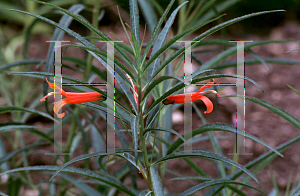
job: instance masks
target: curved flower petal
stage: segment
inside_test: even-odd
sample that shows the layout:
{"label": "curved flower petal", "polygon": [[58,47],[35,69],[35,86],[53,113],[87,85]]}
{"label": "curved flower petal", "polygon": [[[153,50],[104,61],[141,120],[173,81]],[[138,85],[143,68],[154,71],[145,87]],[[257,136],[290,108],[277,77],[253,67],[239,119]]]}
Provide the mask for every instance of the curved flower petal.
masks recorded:
{"label": "curved flower petal", "polygon": [[212,112],[213,108],[213,104],[210,99],[204,96],[200,96],[199,100],[200,99],[203,101],[207,108],[207,111],[203,112],[206,113],[204,114]]}
{"label": "curved flower petal", "polygon": [[68,103],[67,99],[62,99],[55,103],[53,110],[56,114],[58,118],[62,118],[66,115],[65,114],[64,112],[60,114],[58,113],[63,106]]}

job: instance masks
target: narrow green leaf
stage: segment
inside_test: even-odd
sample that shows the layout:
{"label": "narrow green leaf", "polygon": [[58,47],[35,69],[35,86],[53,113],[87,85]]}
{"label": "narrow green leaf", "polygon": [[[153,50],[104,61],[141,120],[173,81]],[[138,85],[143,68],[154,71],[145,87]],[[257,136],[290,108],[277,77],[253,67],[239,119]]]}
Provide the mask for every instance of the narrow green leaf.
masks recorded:
{"label": "narrow green leaf", "polygon": [[[263,58],[263,60],[267,63],[278,64],[283,65],[300,65],[300,61],[292,60],[293,59],[276,58]],[[218,64],[216,67],[215,65],[215,69],[224,69],[230,67],[236,67],[236,60],[232,61],[228,61],[224,63]],[[245,65],[254,65],[262,63],[258,60],[254,58],[246,58],[245,61]]]}
{"label": "narrow green leaf", "polygon": [[155,196],[164,196],[163,189],[161,182],[160,176],[159,175],[155,167],[156,166],[151,166],[150,169],[150,171],[152,179],[153,189]]}
{"label": "narrow green leaf", "polygon": [[138,138],[139,132],[138,134],[139,130],[139,115],[136,116],[132,115],[131,116],[131,127],[133,135],[134,151],[134,155],[137,161],[138,157],[137,153],[138,147]]}
{"label": "narrow green leaf", "polygon": [[[100,173],[89,170],[77,168],[70,167],[66,167],[62,171],[84,176],[101,181],[111,186],[116,188],[121,191],[131,196],[134,196],[138,194],[138,191],[132,189],[123,185],[120,181],[110,175],[100,172]],[[14,169],[2,172],[0,175],[17,172],[22,171],[30,171],[34,170],[41,171],[55,171],[61,168],[57,166],[51,166],[47,165],[49,166],[35,166],[19,168]]]}
{"label": "narrow green leaf", "polygon": [[44,113],[34,109],[26,108],[19,107],[13,106],[9,106],[5,107],[0,107],[0,113],[2,113],[14,111],[18,111],[27,112],[38,115],[42,116],[51,120],[56,121],[53,117],[46,113]]}
{"label": "narrow green leaf", "polygon": [[[275,154],[273,151],[268,151],[270,152],[265,153],[262,155],[251,161],[244,166],[248,169],[250,169],[259,164],[270,157]],[[297,142],[300,141],[300,134],[297,135],[290,140],[282,144],[275,148],[277,151],[282,152],[288,148],[286,147],[288,147]],[[234,180],[241,176],[244,173],[241,171],[236,171],[230,175],[225,178],[229,180]],[[220,186],[215,186],[213,190],[212,189],[205,194],[205,196],[208,195],[213,195],[220,191],[223,187],[222,185],[218,185]]]}
{"label": "narrow green leaf", "polygon": [[35,65],[41,64],[45,64],[45,60],[41,59],[25,59],[27,60],[22,60],[11,63],[5,64],[0,66],[0,71],[2,71],[6,69],[18,66],[28,65],[32,65],[37,64]]}
{"label": "narrow green leaf", "polygon": [[[199,71],[201,71],[207,69],[215,68],[218,63],[235,54],[236,54],[237,50],[237,46],[234,46],[221,53],[210,60],[208,61],[195,71],[194,71],[193,75],[197,76]],[[248,50],[253,47],[263,45],[277,43],[287,43],[291,41],[283,40],[278,40],[270,41],[272,40],[268,40],[264,41],[256,42],[245,44],[243,49]]]}
{"label": "narrow green leaf", "polygon": [[189,157],[199,157],[211,160],[216,160],[231,164],[235,166],[243,171],[253,178],[257,183],[260,187],[260,185],[256,177],[247,169],[243,166],[231,160],[226,157],[222,156],[218,154],[202,150],[189,150],[191,151],[178,152],[174,154],[170,154],[166,156],[159,159],[153,163],[151,164],[153,165],[172,159],[178,158]]}
{"label": "narrow green leaf", "polygon": [[[111,41],[111,40],[108,36],[101,32],[86,20],[79,16],[69,11],[57,6],[56,5],[40,1],[34,0],[36,2],[52,7],[59,10],[68,15],[82,24],[98,35],[104,40],[102,41]],[[131,60],[125,52],[119,48],[118,43],[116,43],[115,46],[115,48],[129,64],[131,64]],[[76,39],[86,46],[94,48],[97,48],[91,44],[92,43],[87,42],[84,38],[79,35],[82,39],[83,39],[88,43],[84,43],[77,39],[77,37],[75,37]],[[62,30],[64,30],[63,28]]]}
{"label": "narrow green leaf", "polygon": [[[129,80],[127,78],[119,68],[115,66],[115,71],[111,69],[106,69],[111,72],[111,74],[115,76],[115,78],[124,92],[130,102],[133,107],[134,110],[137,115],[138,111],[137,105],[135,101],[132,93],[128,85],[130,84]],[[89,50],[87,51],[91,54],[98,60],[107,68],[107,65],[105,61],[97,55],[93,52]],[[134,80],[134,77],[132,77],[132,80]],[[129,75],[131,75],[130,73]]]}
{"label": "narrow green leaf", "polygon": [[42,143],[36,143],[29,145],[26,146],[22,148],[20,148],[11,152],[6,154],[5,156],[1,157],[0,158],[0,164],[1,164],[8,161],[9,160],[20,153],[25,152],[23,151],[28,151],[36,147],[38,147],[46,144],[48,144],[44,142]]}
{"label": "narrow green leaf", "polygon": [[236,184],[251,188],[265,195],[268,195],[258,189],[254,187],[243,183],[230,180],[213,180],[211,181],[202,183],[191,188],[185,191],[184,193],[180,194],[180,196],[187,196],[192,194],[200,190],[208,187],[213,186],[220,184],[224,185],[227,184]]}
{"label": "narrow green leaf", "polygon": [[171,0],[164,12],[160,19],[156,25],[148,43],[144,52],[144,54],[142,60],[142,64],[144,64],[144,62],[147,56],[149,51],[152,46],[153,42],[154,42],[159,31],[162,24],[171,8],[175,1],[176,0]]}
{"label": "narrow green leaf", "polygon": [[198,176],[189,176],[187,177],[180,177],[169,179],[172,180],[195,180],[204,181],[208,181],[215,180],[215,178],[208,177]]}
{"label": "narrow green leaf", "polygon": [[264,60],[263,58],[262,58],[256,53],[250,49],[248,49],[248,52],[251,54],[259,61],[264,65],[265,65],[265,66],[269,71],[269,66],[268,65]]}
{"label": "narrow green leaf", "polygon": [[[220,18],[225,15],[222,15],[220,16],[208,21],[196,26],[189,29],[179,34],[172,38],[158,50],[154,53],[152,51],[152,55],[146,65],[144,69],[144,72],[152,63],[153,62],[164,52],[169,48],[172,48],[178,50],[183,48],[179,46],[173,46],[174,42],[175,43],[182,38],[187,35],[204,26],[207,24],[212,22]],[[195,56],[191,58],[198,60],[197,61],[201,63],[199,64],[202,64],[201,61],[196,58],[194,58]],[[153,77],[152,77],[150,81],[151,81]]]}
{"label": "narrow green leaf", "polygon": [[[137,162],[139,161],[133,156],[129,153],[125,152],[119,152],[117,153],[111,153],[109,154],[107,153],[99,156],[98,163],[100,164],[102,159],[106,156],[110,155],[114,155],[122,158],[126,160],[133,166],[141,172],[141,169],[144,170],[144,168],[141,164],[140,167]],[[133,151],[132,149],[131,151]]]}
{"label": "narrow green leaf", "polygon": [[181,139],[185,141],[185,139],[177,132],[171,129],[163,128],[147,128],[149,129],[145,129],[143,133],[144,136],[147,132],[152,131],[164,131],[172,133],[176,135]]}
{"label": "narrow green leaf", "polygon": [[[172,13],[165,25],[163,29],[159,35],[153,47],[153,49],[150,58],[163,46],[165,42],[170,29],[179,10],[187,1],[186,1],[175,9]],[[151,81],[150,80],[155,72],[160,63],[160,58],[157,58],[148,68],[144,68],[144,70],[147,69],[147,81]]]}
{"label": "narrow green leaf", "polygon": [[294,192],[292,196],[299,196],[300,194],[300,189],[298,189],[295,193]]}
{"label": "narrow green leaf", "polygon": [[[240,196],[247,196],[247,194],[246,194],[237,188],[228,184],[226,184],[227,189],[228,188],[239,195]],[[242,186],[241,184],[240,186]]]}
{"label": "narrow green leaf", "polygon": [[131,25],[135,36],[138,44],[139,47],[140,45],[140,39],[139,22],[139,13],[138,9],[137,0],[130,0],[129,3],[130,9],[130,13]]}
{"label": "narrow green leaf", "polygon": [[164,107],[163,103],[162,105],[158,105],[152,110],[151,111],[148,116],[146,122],[146,128],[152,128],[156,121],[159,115],[160,109],[162,109]]}
{"label": "narrow green leaf", "polygon": [[295,89],[289,85],[287,83],[287,86],[291,89],[299,96],[300,96],[300,93]]}
{"label": "narrow green leaf", "polygon": [[166,80],[173,79],[175,79],[179,81],[183,82],[185,81],[181,78],[177,76],[162,76],[158,78],[150,83],[149,81],[147,84],[151,84],[147,87],[147,85],[143,88],[146,88],[146,90],[142,99],[142,103],[145,100],[148,95],[152,92],[154,88],[160,84],[162,82]]}
{"label": "narrow green leaf", "polygon": [[6,194],[0,191],[0,195],[3,196],[10,196]]}
{"label": "narrow green leaf", "polygon": [[289,122],[293,125],[300,130],[300,121],[292,115],[284,110],[263,100],[258,99],[250,97],[245,97],[246,100],[256,103],[268,109],[277,114]]}
{"label": "narrow green leaf", "polygon": [[140,6],[145,19],[147,23],[147,29],[151,35],[154,30],[156,23],[157,25],[158,20],[155,12],[151,4],[151,3],[146,0],[138,0],[138,2]]}
{"label": "narrow green leaf", "polygon": [[[221,13],[225,12],[226,9],[231,7],[238,2],[242,0],[232,0],[230,1],[226,1],[222,2],[217,5],[216,6],[216,10],[219,12],[217,13]],[[211,18],[215,16],[215,13],[212,9],[210,10],[203,15],[203,16],[199,18],[200,17],[195,18],[195,23],[198,24],[210,19]],[[200,18],[199,19],[199,20],[196,19]],[[194,24],[193,22],[192,24]]]}
{"label": "narrow green leaf", "polygon": [[[192,40],[195,41],[199,41],[215,32],[216,32],[230,25],[243,20],[251,17],[274,12],[285,11],[283,10],[271,10],[273,11],[268,11],[258,12],[246,15],[232,19],[226,22],[220,24],[206,31],[194,39]],[[185,50],[183,46],[181,49],[177,51],[169,58],[162,64],[152,77],[153,78],[157,76],[161,71],[162,70],[171,62],[182,54],[183,54],[184,50]],[[201,65],[201,70],[212,68],[207,66],[206,66],[202,68],[202,66]],[[194,42],[190,45],[194,45],[196,43]],[[194,74],[193,72],[193,76],[194,78]],[[199,71],[201,71],[200,70],[196,70]]]}
{"label": "narrow green leaf", "polygon": [[75,162],[87,159],[94,157],[96,157],[102,155],[108,155],[118,153],[128,152],[132,152],[134,150],[130,149],[115,149],[115,152],[111,153],[107,153],[106,151],[102,151],[94,153],[82,155],[77,157],[76,158],[69,161],[62,166],[60,167],[59,168],[55,173],[50,179],[49,181],[51,181],[59,172],[64,170],[64,168],[65,168],[69,165]]}
{"label": "narrow green leaf", "polygon": [[20,189],[22,185],[22,182],[20,178],[16,178],[15,176],[10,176],[8,180],[7,187],[8,191],[8,195],[13,196],[18,196],[19,194]]}
{"label": "narrow green leaf", "polygon": [[27,125],[8,125],[6,126],[0,126],[0,132],[6,132],[10,130],[14,130],[25,129],[48,129],[44,127],[33,126]]}
{"label": "narrow green leaf", "polygon": [[141,193],[137,196],[147,196],[151,194],[153,192],[151,191],[143,190],[145,191],[139,192]]}
{"label": "narrow green leaf", "polygon": [[[120,119],[120,117],[118,115],[114,115],[114,112],[111,110],[109,110],[107,111],[107,108],[96,104],[88,103],[81,103],[81,105],[85,105],[96,109],[106,113],[107,112],[108,112],[108,114],[112,115],[116,118]],[[120,115],[121,117],[121,120],[128,125],[130,125],[130,119],[128,118],[128,114],[125,111],[124,113],[125,115]],[[120,111],[120,108],[119,109]],[[127,117],[126,115],[127,114]]]}
{"label": "narrow green leaf", "polygon": [[[221,131],[230,132],[235,134],[237,133],[255,141],[265,146],[270,149],[276,153],[280,156],[283,157],[283,155],[275,149],[270,146],[264,142],[255,137],[251,135],[247,132],[245,132],[230,125],[225,124],[221,123],[214,123],[210,124],[207,124],[200,127],[192,131],[192,137],[206,132],[215,131]],[[179,146],[183,144],[185,142],[181,139],[179,138],[174,142],[173,142],[169,149],[167,153],[167,155],[174,152],[175,150],[179,148]],[[184,138],[189,139],[187,133],[186,137],[184,134],[183,137]]]}
{"label": "narrow green leaf", "polygon": [[104,195],[90,186],[82,182],[81,180],[77,179],[65,174],[59,174],[59,176],[65,179],[69,182],[73,184],[78,188],[84,193],[87,195],[92,196],[104,196]]}
{"label": "narrow green leaf", "polygon": [[[31,77],[37,78],[44,79],[44,76],[53,76],[53,73],[43,72],[5,72],[9,74],[20,75],[25,75]],[[62,78],[66,80],[68,80],[72,82],[80,83],[84,83],[84,82],[75,78],[69,76],[61,75]],[[107,95],[107,94],[99,89],[92,86],[86,86],[86,88],[88,88],[97,92],[98,92],[106,97]],[[49,81],[51,81],[50,79]]]}

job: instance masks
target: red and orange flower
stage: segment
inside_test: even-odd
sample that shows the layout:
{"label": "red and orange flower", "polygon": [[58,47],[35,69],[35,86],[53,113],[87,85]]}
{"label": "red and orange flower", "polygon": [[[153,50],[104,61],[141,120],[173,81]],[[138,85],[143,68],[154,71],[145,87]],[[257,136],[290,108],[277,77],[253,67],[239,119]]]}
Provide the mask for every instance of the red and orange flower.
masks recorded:
{"label": "red and orange flower", "polygon": [[186,100],[185,97],[187,96],[191,96],[191,98],[188,102],[192,102],[200,99],[201,100],[203,101],[207,108],[207,109],[208,110],[203,113],[208,113],[212,112],[213,108],[213,103],[206,97],[202,95],[209,94],[216,94],[219,98],[220,96],[217,92],[213,90],[209,90],[204,92],[202,92],[203,90],[212,86],[216,86],[216,85],[220,84],[220,82],[215,84],[215,80],[213,78],[213,82],[210,82],[201,87],[199,90],[193,93],[181,94],[175,95],[171,95],[164,100],[163,102],[165,105],[172,104],[181,104],[187,102]]}
{"label": "red and orange flower", "polygon": [[[53,109],[56,114],[58,118],[63,118],[65,115],[64,111],[62,114],[60,114],[58,113],[63,106],[68,103],[80,103],[96,101],[105,101],[106,99],[106,97],[101,94],[97,92],[77,93],[70,92],[66,92],[62,89],[57,86],[55,86],[55,84],[48,82],[47,77],[46,80],[51,88],[54,89],[56,89],[61,92],[62,95],[66,97],[67,98],[62,99],[55,103],[54,107]],[[41,101],[45,101],[46,98],[50,96],[54,95],[54,92],[50,92],[52,93],[49,93],[40,100]]]}

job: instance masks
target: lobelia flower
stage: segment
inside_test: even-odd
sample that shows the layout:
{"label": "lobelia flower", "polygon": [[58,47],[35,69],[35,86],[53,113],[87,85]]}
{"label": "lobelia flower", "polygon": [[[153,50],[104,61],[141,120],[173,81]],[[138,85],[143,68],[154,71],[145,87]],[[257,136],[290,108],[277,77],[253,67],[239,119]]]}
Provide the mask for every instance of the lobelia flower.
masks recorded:
{"label": "lobelia flower", "polygon": [[[46,80],[49,85],[51,87],[49,88],[56,89],[61,92],[61,94],[65,96],[67,98],[62,99],[59,101],[55,103],[53,110],[56,114],[58,118],[63,118],[65,115],[65,113],[60,114],[58,113],[63,106],[68,103],[80,103],[96,101],[105,101],[106,99],[106,97],[101,94],[97,92],[77,93],[70,92],[66,92],[62,89],[57,86],[55,86],[55,84],[48,82],[47,77]],[[45,101],[46,98],[53,95],[54,93],[55,92],[50,92],[52,93],[49,93],[40,100],[41,101]]]}
{"label": "lobelia flower", "polygon": [[207,108],[207,111],[203,112],[206,114],[206,113],[210,113],[213,109],[213,105],[211,101],[206,97],[201,95],[208,94],[216,94],[219,98],[220,96],[216,91],[212,90],[210,90],[203,92],[202,91],[206,88],[220,84],[220,82],[215,84],[214,85],[215,81],[213,78],[213,82],[210,82],[201,87],[199,90],[193,93],[181,94],[175,95],[171,95],[164,100],[163,102],[165,105],[172,104],[178,104],[185,103],[185,97],[187,96],[191,96],[191,100],[188,100],[188,102],[192,102],[200,99],[201,100],[203,101]]}

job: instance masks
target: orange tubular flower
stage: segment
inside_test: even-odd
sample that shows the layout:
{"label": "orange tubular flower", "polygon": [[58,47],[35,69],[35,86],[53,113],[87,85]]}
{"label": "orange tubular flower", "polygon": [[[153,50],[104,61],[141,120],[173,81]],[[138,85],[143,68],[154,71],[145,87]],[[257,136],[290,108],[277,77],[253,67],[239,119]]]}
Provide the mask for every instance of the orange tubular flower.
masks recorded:
{"label": "orange tubular flower", "polygon": [[136,84],[135,86],[132,80],[128,74],[126,74],[127,78],[129,79],[131,83],[134,88],[134,90],[136,93],[136,94],[132,92],[132,89],[129,90],[133,93],[133,95],[134,99],[137,105],[137,107],[139,107],[138,100],[138,96],[137,98],[138,92],[138,88]]}
{"label": "orange tubular flower", "polygon": [[[66,92],[62,89],[52,83],[48,82],[47,77],[46,80],[51,88],[54,89],[54,88],[61,92],[61,94],[65,96],[66,98],[59,100],[61,101],[56,102],[53,109],[56,114],[58,118],[63,118],[65,115],[65,113],[59,114],[58,113],[63,106],[68,103],[80,103],[96,101],[104,101],[107,99],[103,95],[97,92],[78,93]],[[41,101],[45,101],[46,98],[53,95],[54,93],[55,92],[50,92],[52,93],[49,93],[40,100]]]}
{"label": "orange tubular flower", "polygon": [[213,104],[212,103],[207,97],[201,95],[208,94],[216,94],[219,98],[220,96],[216,91],[212,90],[210,90],[203,92],[202,91],[206,88],[220,84],[220,82],[215,84],[214,85],[215,81],[213,78],[213,82],[210,82],[201,87],[199,90],[193,93],[183,94],[175,95],[171,95],[164,100],[163,102],[165,105],[172,104],[178,104],[185,103],[185,97],[187,96],[191,96],[191,101],[188,102],[192,102],[200,99],[203,101],[207,108],[207,111],[203,112],[206,113],[204,114],[212,112],[213,108]]}

